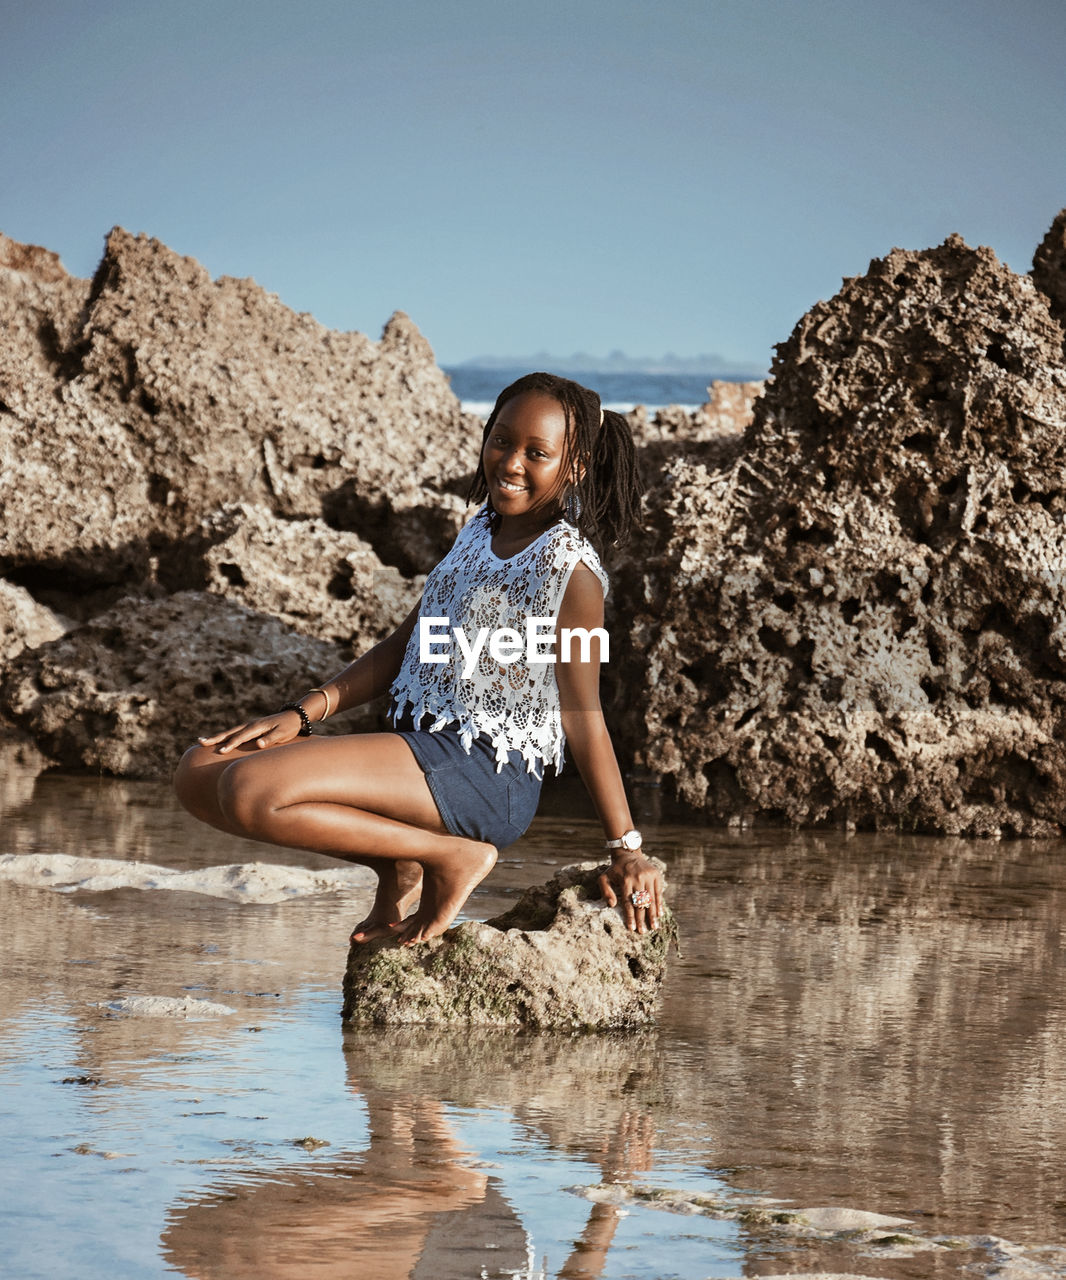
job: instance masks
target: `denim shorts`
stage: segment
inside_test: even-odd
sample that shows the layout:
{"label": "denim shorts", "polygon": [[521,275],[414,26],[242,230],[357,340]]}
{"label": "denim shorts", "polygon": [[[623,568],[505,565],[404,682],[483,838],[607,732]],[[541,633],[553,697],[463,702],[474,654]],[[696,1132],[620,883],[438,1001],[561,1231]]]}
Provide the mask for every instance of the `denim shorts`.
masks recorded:
{"label": "denim shorts", "polygon": [[[539,803],[542,781],[529,771],[519,751],[512,750],[498,773],[495,749],[487,735],[474,738],[469,754],[463,747],[457,725],[450,724],[435,732],[417,728],[409,710],[395,722],[396,730],[408,743],[425,776],[444,825],[451,834],[486,842],[500,849],[518,840],[531,824]],[[428,726],[434,718],[426,714],[422,722]]]}

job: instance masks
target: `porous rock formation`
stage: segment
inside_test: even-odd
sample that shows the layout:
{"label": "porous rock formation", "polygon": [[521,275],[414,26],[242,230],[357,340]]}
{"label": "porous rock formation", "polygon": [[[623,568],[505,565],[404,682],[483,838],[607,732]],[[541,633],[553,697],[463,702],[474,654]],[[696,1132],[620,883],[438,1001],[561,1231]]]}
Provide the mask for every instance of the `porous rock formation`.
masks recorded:
{"label": "porous rock formation", "polygon": [[38,603],[28,591],[0,578],[0,666],[26,648],[34,648],[63,634],[72,625],[47,607]]}
{"label": "porous rock formation", "polygon": [[391,317],[379,344],[358,333],[333,333],[305,314],[295,314],[251,280],[212,279],[196,261],[175,254],[157,241],[114,229],[92,283],[67,278],[53,257],[5,242],[0,264],[0,458],[0,507],[0,572],[19,571],[26,580],[56,569],[87,584],[143,582],[152,576],[152,562],[221,506],[237,498],[262,504],[285,518],[324,518],[336,528],[357,530],[385,560],[411,572],[427,569],[448,545],[466,508],[459,494],[473,469],[475,423],[465,419],[425,340],[402,312]]}
{"label": "porous rock formation", "polygon": [[740,451],[744,433],[753,420],[754,406],[764,386],[763,382],[725,382],[714,379],[708,389],[709,401],[691,412],[678,405],[667,406],[659,410],[649,419],[643,406],[638,406],[627,416],[637,446],[640,465],[646,475],[654,474],[666,460],[682,455],[697,458],[711,467],[721,467],[732,461]]}
{"label": "porous rock formation", "polygon": [[[402,312],[391,318],[379,344],[357,333],[333,333],[247,280],[211,279],[201,266],[151,239],[114,229],[92,282],[67,276],[56,254],[0,236],[0,657],[0,721],[8,738],[29,732],[60,763],[140,776],[166,776],[192,734],[245,717],[324,678],[393,629],[418,597],[422,572],[441,556],[467,512],[463,494],[476,452],[479,423],[464,415],[423,338]],[[278,676],[267,705],[256,705],[266,671]],[[197,594],[205,591],[249,607],[237,610]],[[347,724],[379,725],[380,708]],[[87,624],[72,637],[60,639],[74,622]]]}
{"label": "porous rock formation", "polygon": [[778,353],[739,457],[722,470],[685,457],[665,465],[651,494],[649,541],[624,568],[634,643],[628,671],[645,689],[638,707],[631,702],[625,739],[651,773],[673,779],[680,797],[710,817],[744,823],[757,815],[793,823],[827,822],[969,834],[1058,835],[1066,818],[1066,388],[1062,328],[1033,282],[955,236],[923,253],[895,250],[804,316]]}
{"label": "porous rock formation", "polygon": [[1032,277],[1037,286],[1048,299],[1052,313],[1060,322],[1066,325],[1066,208],[1057,216],[1034,256]]}
{"label": "porous rock formation", "polygon": [[355,636],[362,650],[380,641],[400,624],[420,595],[424,577],[407,578],[393,566],[384,564],[367,542],[354,533],[337,531],[321,520],[283,520],[262,507],[233,502],[207,517],[181,547],[181,561],[172,566],[173,585],[204,582],[208,590],[283,621],[291,629],[331,642],[348,652]]}
{"label": "porous rock formation", "polygon": [[[343,664],[339,647],[294,632],[275,619],[209,593],[184,592],[159,599],[128,597],[70,633],[14,657],[0,678],[0,705],[51,759],[123,776],[168,778],[182,752],[196,737],[274,710],[290,697],[340,669]],[[381,707],[371,706],[354,715],[347,725],[357,728],[381,728]]]}
{"label": "porous rock formation", "polygon": [[658,930],[644,934],[628,931],[619,909],[607,907],[596,883],[603,866],[586,862],[564,869],[547,883],[528,889],[510,912],[483,923],[466,921],[418,948],[404,948],[389,939],[351,946],[344,983],[343,1019],[358,1025],[462,1024],[530,1028],[602,1029],[640,1026],[652,1022],[671,941],[677,940],[673,915],[667,911]]}

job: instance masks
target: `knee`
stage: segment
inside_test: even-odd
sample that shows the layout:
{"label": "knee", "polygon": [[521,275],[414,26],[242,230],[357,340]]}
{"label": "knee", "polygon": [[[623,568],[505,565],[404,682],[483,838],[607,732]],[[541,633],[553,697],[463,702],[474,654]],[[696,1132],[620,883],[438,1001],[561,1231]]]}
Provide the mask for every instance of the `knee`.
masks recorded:
{"label": "knee", "polygon": [[272,792],[264,788],[253,775],[259,772],[242,766],[253,762],[237,760],[224,767],[217,781],[217,802],[223,818],[232,827],[252,835],[261,830],[273,809]]}
{"label": "knee", "polygon": [[186,750],[176,769],[172,780],[175,793],[182,806],[194,816],[201,817],[209,806],[208,788],[206,784],[211,772],[202,767],[206,762],[204,758],[210,754],[205,748],[195,745]]}

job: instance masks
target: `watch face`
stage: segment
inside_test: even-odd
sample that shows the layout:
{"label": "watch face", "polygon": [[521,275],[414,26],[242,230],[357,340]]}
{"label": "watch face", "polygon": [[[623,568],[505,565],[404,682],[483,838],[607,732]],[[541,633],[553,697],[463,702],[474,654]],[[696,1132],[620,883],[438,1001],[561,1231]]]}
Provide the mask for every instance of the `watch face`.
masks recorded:
{"label": "watch face", "polygon": [[624,834],[622,838],[623,846],[628,850],[635,850],[640,848],[642,844],[642,839],[640,833],[635,831],[631,831]]}

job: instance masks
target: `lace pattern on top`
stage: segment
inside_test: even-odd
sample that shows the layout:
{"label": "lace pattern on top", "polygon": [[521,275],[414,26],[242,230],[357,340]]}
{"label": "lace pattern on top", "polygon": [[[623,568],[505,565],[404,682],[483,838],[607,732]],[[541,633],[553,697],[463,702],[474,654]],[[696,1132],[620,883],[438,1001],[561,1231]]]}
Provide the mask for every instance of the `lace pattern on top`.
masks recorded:
{"label": "lace pattern on top", "polygon": [[[544,762],[551,762],[558,773],[562,768],[564,741],[554,663],[526,661],[526,618],[555,618],[574,567],[582,561],[598,576],[606,597],[609,581],[592,546],[568,522],[557,522],[516,555],[502,561],[492,551],[486,503],[462,529],[451,549],[426,578],[419,618],[448,618],[433,627],[439,637],[433,651],[447,660],[427,663],[420,660],[420,627],[416,625],[407,646],[400,672],[391,687],[394,721],[409,707],[418,725],[427,713],[434,717],[430,732],[457,722],[463,746],[469,754],[474,737],[482,733],[492,739],[499,773],[511,750],[519,751],[529,771],[542,778]],[[504,664],[491,657],[487,636],[508,626],[522,637],[522,652]],[[487,639],[475,661],[465,656],[452,629],[461,626],[471,649],[481,628]],[[540,652],[551,652],[545,642]]]}

